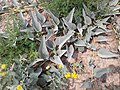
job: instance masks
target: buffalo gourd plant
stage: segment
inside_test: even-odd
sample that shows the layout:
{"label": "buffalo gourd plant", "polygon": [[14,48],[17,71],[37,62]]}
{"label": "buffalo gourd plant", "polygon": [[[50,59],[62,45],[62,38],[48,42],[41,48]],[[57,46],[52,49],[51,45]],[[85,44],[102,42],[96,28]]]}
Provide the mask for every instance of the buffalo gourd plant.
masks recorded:
{"label": "buffalo gourd plant", "polygon": [[[96,52],[99,57],[104,58],[115,58],[119,57],[119,54],[111,52],[110,50],[103,48],[97,48],[90,42],[94,39],[93,38],[97,37],[97,42],[101,43],[103,42],[107,42],[106,36],[103,34],[105,34],[112,31],[105,28],[111,18],[110,15],[100,20],[101,19],[96,19],[94,12],[92,12],[83,4],[82,14],[82,18],[81,22],[74,23],[73,21],[74,11],[75,13],[75,8],[73,8],[67,16],[60,19],[53,14],[50,10],[45,11],[48,15],[47,19],[42,13],[41,14],[37,8],[33,8],[35,9],[29,11],[29,15],[31,18],[31,22],[28,22],[25,18],[22,11],[19,12],[19,17],[21,21],[21,26],[18,31],[21,35],[22,36],[15,36],[17,37],[15,41],[16,41],[17,44],[19,39],[20,41],[24,36],[24,34],[27,34],[27,39],[31,41],[32,42],[36,42],[37,44],[35,49],[37,50],[38,54],[38,56],[34,59],[33,57],[32,61],[31,61],[22,54],[20,60],[19,58],[15,58],[15,62],[12,67],[11,74],[13,75],[9,74],[13,77],[9,77],[7,78],[12,78],[13,83],[11,84],[7,84],[7,88],[11,90],[15,90],[17,85],[21,85],[23,89],[28,90],[41,90],[39,89],[48,90],[57,90],[62,89],[62,88],[67,85],[65,83],[67,82],[64,76],[69,70],[66,66],[65,67],[67,61],[68,64],[72,58],[75,51],[79,51],[83,53],[88,49],[93,51]],[[97,68],[94,64],[91,56],[89,59],[89,66],[93,69],[94,73],[94,77],[98,78],[102,76],[103,74],[108,73],[111,71],[109,68]],[[90,85],[90,80],[86,80],[87,83],[83,83],[82,87],[87,88],[91,88],[92,85]],[[19,3],[15,0],[13,0],[14,2],[13,4],[17,7],[19,7]],[[61,65],[62,69],[58,69],[56,65]],[[6,34],[6,32],[2,35],[4,39]],[[73,68],[69,71],[74,72],[74,68]],[[19,46],[15,44],[14,48],[15,47]],[[8,37],[5,39],[9,39]],[[62,58],[65,57],[65,59]],[[77,64],[80,65],[82,64]]]}

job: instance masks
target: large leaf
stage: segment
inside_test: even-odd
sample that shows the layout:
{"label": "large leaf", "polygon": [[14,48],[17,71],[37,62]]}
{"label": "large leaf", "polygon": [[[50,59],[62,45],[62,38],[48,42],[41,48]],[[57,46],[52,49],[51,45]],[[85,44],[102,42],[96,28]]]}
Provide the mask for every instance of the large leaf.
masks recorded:
{"label": "large leaf", "polygon": [[47,59],[49,58],[49,53],[47,49],[46,44],[45,36],[43,34],[41,41],[41,43],[39,49],[39,55],[42,57],[40,58]]}
{"label": "large leaf", "polygon": [[98,42],[106,42],[107,40],[108,39],[104,36],[98,36],[96,40]]}
{"label": "large leaf", "polygon": [[73,8],[65,19],[66,19],[67,22],[72,23],[74,11],[75,11],[75,8]]}
{"label": "large leaf", "polygon": [[21,11],[19,15],[22,26],[22,29],[25,29],[28,25],[27,19],[26,21]]}
{"label": "large leaf", "polygon": [[87,7],[83,2],[83,6],[86,14],[90,17],[94,19],[95,19],[95,15],[93,11],[92,13],[88,7],[87,9]]}
{"label": "large leaf", "polygon": [[98,52],[98,56],[102,58],[110,58],[119,57],[119,55],[111,52],[107,49],[103,48],[100,48]]}
{"label": "large leaf", "polygon": [[52,58],[50,58],[51,61],[56,64],[61,65],[62,65],[63,68],[64,66],[59,56],[55,56]]}
{"label": "large leaf", "polygon": [[51,17],[54,21],[57,26],[60,22],[58,18],[49,10],[48,11],[48,12]]}
{"label": "large leaf", "polygon": [[108,31],[104,31],[106,30],[100,28],[96,28],[94,34],[94,35],[98,35],[106,33]]}
{"label": "large leaf", "polygon": [[41,24],[43,24],[46,20],[46,19],[42,14],[37,11],[39,10],[36,10],[36,15]]}
{"label": "large leaf", "polygon": [[74,35],[74,31],[68,31],[67,35],[59,37],[57,37],[55,43],[60,46],[57,48],[61,49],[61,47],[65,44],[63,43],[67,43],[65,42],[70,39],[70,37]]}
{"label": "large leaf", "polygon": [[73,44],[76,46],[80,46],[80,47],[84,46],[85,48],[86,44],[85,40],[79,40],[75,43]]}
{"label": "large leaf", "polygon": [[37,18],[34,12],[31,12],[32,19],[32,23],[33,27],[37,32],[42,31],[42,26],[41,25],[37,20]]}
{"label": "large leaf", "polygon": [[105,18],[101,20],[96,20],[96,23],[95,23],[98,27],[103,29],[106,30],[106,25],[103,24],[108,24],[108,22],[106,21],[108,21],[110,17],[106,17],[108,18]]}
{"label": "large leaf", "polygon": [[112,69],[108,68],[95,68],[94,71],[94,76],[98,78],[99,78],[103,75],[112,71]]}
{"label": "large leaf", "polygon": [[75,30],[76,29],[76,25],[73,23],[67,22],[63,17],[63,20],[65,24],[69,30]]}
{"label": "large leaf", "polygon": [[84,22],[87,26],[88,25],[92,24],[92,21],[90,17],[86,15],[85,11],[84,10],[83,8],[83,14]]}

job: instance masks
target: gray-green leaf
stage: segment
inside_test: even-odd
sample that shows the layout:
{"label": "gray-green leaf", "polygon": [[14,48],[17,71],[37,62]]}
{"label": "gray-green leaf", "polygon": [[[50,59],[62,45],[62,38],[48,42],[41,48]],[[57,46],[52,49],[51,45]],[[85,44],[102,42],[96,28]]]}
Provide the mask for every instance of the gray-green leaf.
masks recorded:
{"label": "gray-green leaf", "polygon": [[88,25],[92,24],[92,21],[90,17],[86,15],[84,9],[83,10],[83,14],[84,22],[87,26]]}
{"label": "gray-green leaf", "polygon": [[76,46],[84,46],[85,48],[86,44],[85,40],[79,40],[75,43],[73,44]]}
{"label": "gray-green leaf", "polygon": [[43,24],[46,20],[46,19],[42,14],[37,11],[39,10],[36,10],[36,15],[41,24]]}
{"label": "gray-green leaf", "polygon": [[107,49],[103,48],[100,48],[98,52],[98,56],[102,58],[110,58],[119,57],[119,55],[111,52]]}
{"label": "gray-green leaf", "polygon": [[67,22],[72,23],[74,11],[75,11],[75,8],[73,8],[65,19],[66,19]]}
{"label": "gray-green leaf", "polygon": [[51,17],[54,21],[57,26],[60,22],[58,18],[49,10],[48,11],[48,12]]}
{"label": "gray-green leaf", "polygon": [[39,49],[39,53],[41,57],[41,58],[46,59],[50,58],[49,57],[49,53],[47,49],[46,44],[45,36],[43,34],[41,41],[41,43]]}
{"label": "gray-green leaf", "polygon": [[67,56],[68,58],[72,58],[72,57],[74,53],[74,49],[73,45],[70,45],[67,51]]}
{"label": "gray-green leaf", "polygon": [[31,12],[32,20],[33,27],[37,32],[42,31],[42,26],[41,25],[37,20],[37,18],[35,14],[33,13],[35,12]]}
{"label": "gray-green leaf", "polygon": [[99,78],[103,75],[108,73],[112,71],[110,68],[95,68],[94,71],[94,76],[98,78]]}
{"label": "gray-green leaf", "polygon": [[69,30],[75,30],[76,29],[76,25],[73,23],[67,22],[63,17],[63,20],[65,24]]}
{"label": "gray-green leaf", "polygon": [[98,36],[96,40],[98,42],[106,42],[107,40],[108,39],[104,36]]}
{"label": "gray-green leaf", "polygon": [[61,49],[61,47],[65,44],[63,43],[67,43],[65,42],[70,39],[70,37],[74,35],[74,31],[68,31],[67,35],[59,37],[57,37],[55,43],[60,46],[57,48]]}

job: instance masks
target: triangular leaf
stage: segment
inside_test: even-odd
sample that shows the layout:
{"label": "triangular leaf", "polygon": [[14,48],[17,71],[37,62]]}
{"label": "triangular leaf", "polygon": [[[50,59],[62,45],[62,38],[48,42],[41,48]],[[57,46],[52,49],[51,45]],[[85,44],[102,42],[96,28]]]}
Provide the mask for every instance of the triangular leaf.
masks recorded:
{"label": "triangular leaf", "polygon": [[46,44],[45,36],[43,34],[41,41],[41,43],[39,49],[39,55],[42,57],[40,58],[47,59],[49,58],[49,53],[47,49]]}
{"label": "triangular leaf", "polygon": [[39,10],[36,10],[36,15],[41,24],[43,24],[46,20],[46,19],[42,14],[37,11]]}
{"label": "triangular leaf", "polygon": [[58,18],[49,10],[48,9],[49,14],[54,21],[57,26],[60,22]]}
{"label": "triangular leaf", "polygon": [[37,32],[42,31],[42,26],[41,25],[37,20],[37,18],[35,14],[33,13],[35,12],[31,12],[32,20],[33,27]]}
{"label": "triangular leaf", "polygon": [[88,25],[92,24],[92,21],[90,17],[86,15],[84,9],[83,10],[83,14],[84,22],[87,26]]}
{"label": "triangular leaf", "polygon": [[63,17],[63,20],[65,24],[69,30],[75,30],[76,29],[76,25],[73,23],[71,23],[67,22]]}
{"label": "triangular leaf", "polygon": [[117,54],[115,54],[104,48],[100,48],[98,52],[98,56],[102,58],[110,58],[119,57],[119,55]]}
{"label": "triangular leaf", "polygon": [[59,47],[57,48],[61,49],[61,47],[65,44],[63,43],[67,43],[65,42],[70,39],[70,37],[74,35],[74,31],[68,31],[67,35],[59,37],[56,38],[56,41],[55,41],[58,46],[59,44]]}
{"label": "triangular leaf", "polygon": [[75,8],[73,8],[65,19],[66,19],[67,22],[72,23],[74,11],[75,11]]}
{"label": "triangular leaf", "polygon": [[99,78],[103,75],[112,71],[110,68],[95,68],[94,71],[94,76],[98,78]]}
{"label": "triangular leaf", "polygon": [[27,19],[26,21],[21,11],[19,15],[22,26],[22,29],[25,29],[28,25]]}

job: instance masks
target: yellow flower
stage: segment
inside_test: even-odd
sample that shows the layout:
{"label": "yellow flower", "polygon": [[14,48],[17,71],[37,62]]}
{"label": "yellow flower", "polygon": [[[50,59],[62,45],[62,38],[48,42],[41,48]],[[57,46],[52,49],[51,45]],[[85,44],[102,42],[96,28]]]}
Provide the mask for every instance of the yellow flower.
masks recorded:
{"label": "yellow flower", "polygon": [[22,88],[22,86],[21,85],[17,85],[16,89],[17,87],[17,90],[21,90]]}
{"label": "yellow flower", "polygon": [[73,72],[71,75],[72,78],[77,78],[78,76],[79,75],[75,73],[77,72]]}
{"label": "yellow flower", "polygon": [[62,65],[58,65],[58,68],[62,68]]}
{"label": "yellow flower", "polygon": [[69,78],[70,76],[70,72],[68,72],[65,74],[65,78]]}
{"label": "yellow flower", "polygon": [[6,68],[6,64],[2,64],[1,67],[1,69],[5,69]]}
{"label": "yellow flower", "polygon": [[48,70],[50,68],[49,64],[46,68]]}
{"label": "yellow flower", "polygon": [[6,72],[2,72],[1,74],[2,76],[6,76]]}

